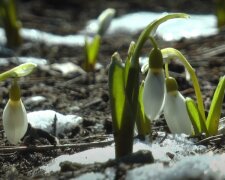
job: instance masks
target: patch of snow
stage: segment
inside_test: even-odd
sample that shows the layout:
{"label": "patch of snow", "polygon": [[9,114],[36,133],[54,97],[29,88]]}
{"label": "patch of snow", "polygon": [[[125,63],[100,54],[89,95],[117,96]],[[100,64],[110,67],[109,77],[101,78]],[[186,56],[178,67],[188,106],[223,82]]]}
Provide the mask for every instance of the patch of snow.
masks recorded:
{"label": "patch of snow", "polygon": [[[83,46],[84,44],[84,40],[85,36],[81,34],[73,35],[67,35],[63,36],[50,33],[42,31],[35,29],[22,28],[20,31],[21,36],[25,39],[33,41],[38,42],[44,43],[48,45],[58,45],[77,46]],[[5,44],[6,43],[6,39],[4,31],[1,27],[0,29],[0,42],[1,44]]]}
{"label": "patch of snow", "polygon": [[225,173],[224,169],[225,163],[225,154],[219,155],[206,154],[206,155],[189,156],[184,158],[172,166],[170,167],[166,167],[161,163],[159,163],[147,165],[128,171],[126,178],[128,180],[137,180],[135,179],[144,180],[152,179],[157,180],[164,180],[171,179],[175,180],[182,179],[214,179],[221,180],[225,178]]}
{"label": "patch of snow", "polygon": [[46,65],[47,64],[47,60],[42,58],[32,57],[16,57],[14,60],[14,62],[16,62],[20,64],[30,62],[34,63],[40,66],[42,65]]}
{"label": "patch of snow", "polygon": [[55,117],[55,115],[57,119],[56,124],[56,134],[63,133],[65,130],[70,129],[79,124],[83,121],[82,117],[75,115],[64,115],[59,113],[52,110],[40,110],[42,111],[37,111],[31,112],[27,114],[28,118],[28,121],[33,127],[42,129],[50,133],[53,131],[53,126]]}
{"label": "patch of snow", "polygon": [[8,58],[0,58],[0,66],[8,66],[9,64]]}
{"label": "patch of snow", "polygon": [[29,62],[34,63],[40,66],[42,65],[46,65],[47,64],[47,60],[42,58],[30,57],[10,57],[8,58],[0,58],[0,65],[2,66],[6,66],[10,63],[9,62],[17,63],[15,64],[20,64]]}
{"label": "patch of snow", "polygon": [[90,172],[85,174],[84,174],[76,178],[78,180],[105,180],[106,178],[104,174],[102,173],[98,173]]}
{"label": "patch of snow", "polygon": [[[198,153],[205,148],[202,146],[198,146],[194,145],[192,141],[186,139],[186,135],[168,135],[166,139],[162,142],[164,143],[159,143],[163,137],[163,133],[151,144],[149,144],[137,141],[134,144],[133,151],[136,152],[140,150],[149,150],[152,152],[153,156],[156,161],[165,162],[174,162],[179,160],[185,156],[187,156],[194,153]],[[91,149],[71,155],[62,155],[54,159],[48,164],[39,168],[43,170],[47,173],[51,172],[51,171],[55,172],[60,170],[59,164],[62,162],[67,161],[79,163],[84,164],[88,164],[98,162],[105,162],[109,160],[110,159],[114,159],[115,157],[115,145],[111,145],[103,148],[97,148]],[[174,157],[172,161],[171,160],[168,156],[168,152],[174,155]]]}
{"label": "patch of snow", "polygon": [[84,74],[85,72],[81,67],[71,62],[68,62],[64,63],[55,63],[51,65],[52,68],[61,72],[63,72],[61,73],[65,76],[70,73],[74,73],[76,72],[80,74]]}
{"label": "patch of snow", "polygon": [[[170,20],[160,25],[158,29],[156,34],[163,38],[163,39],[167,41],[178,40],[182,38],[195,38],[201,36],[208,36],[218,33],[216,16],[211,14],[207,15],[198,15],[190,14],[190,18],[185,20],[186,19],[176,19]],[[20,32],[23,38],[29,40],[37,42],[42,42],[49,45],[56,45],[79,46],[84,46],[85,33],[93,34],[97,32],[98,26],[98,20],[91,20],[88,24],[80,34],[72,35],[67,35],[63,36],[50,33],[42,31],[35,29],[22,28]],[[148,24],[157,18],[159,18],[164,13],[144,12],[136,12],[134,13],[126,14],[117,18],[114,18],[106,34],[114,34],[123,31],[127,33],[134,34],[145,28]],[[0,30],[0,41],[2,44],[6,44],[6,39],[4,31],[1,27]]]}
{"label": "patch of snow", "polygon": [[225,134],[225,117],[222,117],[219,121],[218,134]]}
{"label": "patch of snow", "polygon": [[[59,163],[66,161],[81,163],[84,164],[88,164],[96,162],[104,162],[110,159],[114,159],[115,158],[114,151],[114,146],[108,146],[104,148],[99,148],[91,149],[81,152],[70,155],[62,155],[54,159],[49,163],[46,165],[39,167],[42,169],[47,173],[59,171],[60,169]],[[104,157],[103,155],[104,153]]]}
{"label": "patch of snow", "polygon": [[[157,30],[156,34],[163,38],[163,39],[167,41],[178,40],[182,38],[195,38],[201,36],[208,36],[218,33],[216,16],[211,14],[207,15],[198,15],[190,14],[190,18],[185,20],[186,19],[173,19],[161,24]],[[134,34],[145,28],[149,23],[160,17],[164,13],[144,12],[137,12],[133,13],[127,14],[117,18],[114,18],[106,34],[114,34],[123,31],[132,34]],[[87,26],[85,31],[90,32],[88,33],[93,33],[97,31],[97,20],[91,20]]]}
{"label": "patch of snow", "polygon": [[113,180],[115,179],[116,173],[115,168],[106,168],[105,172],[103,173],[96,172],[98,173],[91,172],[84,174],[83,174],[80,176],[76,177],[76,180]]}
{"label": "patch of snow", "polygon": [[49,33],[35,29],[32,29],[22,28],[21,32],[20,32],[23,38],[31,40],[37,42],[43,42],[47,44],[48,45],[60,45],[77,46],[83,46],[84,44],[84,40],[85,36],[81,34],[73,35],[64,35],[66,36],[57,35]]}

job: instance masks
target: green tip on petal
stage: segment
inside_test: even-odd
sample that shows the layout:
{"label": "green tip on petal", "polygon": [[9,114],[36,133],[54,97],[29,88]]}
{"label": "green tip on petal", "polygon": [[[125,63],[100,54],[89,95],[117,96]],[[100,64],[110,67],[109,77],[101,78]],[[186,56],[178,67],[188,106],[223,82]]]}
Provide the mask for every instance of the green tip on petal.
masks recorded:
{"label": "green tip on petal", "polygon": [[163,67],[163,57],[160,49],[159,48],[157,49],[153,48],[150,53],[149,56],[149,68],[154,69],[162,69]]}
{"label": "green tip on petal", "polygon": [[168,77],[167,79],[166,77],[166,86],[167,92],[173,92],[178,90],[178,85],[176,80],[174,80],[176,79],[172,77]]}

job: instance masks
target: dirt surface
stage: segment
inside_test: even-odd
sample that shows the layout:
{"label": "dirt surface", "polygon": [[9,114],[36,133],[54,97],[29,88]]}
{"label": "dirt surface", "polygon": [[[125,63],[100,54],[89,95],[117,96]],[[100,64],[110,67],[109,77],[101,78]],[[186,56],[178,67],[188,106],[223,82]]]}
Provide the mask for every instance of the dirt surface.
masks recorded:
{"label": "dirt surface", "polygon": [[[112,37],[107,37],[103,39],[99,57],[99,62],[104,66],[94,73],[79,73],[63,76],[60,72],[52,70],[48,71],[38,68],[31,76],[20,79],[23,100],[36,95],[43,96],[47,98],[43,103],[29,103],[25,104],[27,111],[51,109],[64,114],[77,114],[84,118],[82,125],[75,127],[70,131],[60,135],[59,140],[61,144],[68,143],[80,143],[97,142],[104,139],[105,135],[112,134],[112,126],[109,102],[107,66],[109,64],[111,55],[117,50],[124,59],[131,40],[137,40],[138,35],[133,36],[116,34]],[[47,0],[43,1],[39,0],[21,0],[17,2],[19,17],[24,27],[29,28],[33,28],[56,34],[66,35],[77,33],[85,27],[87,21],[97,17],[101,11],[109,7],[114,7],[117,11],[117,16],[142,10],[162,12],[160,11],[194,13],[198,14],[203,13],[214,13],[214,5],[212,1],[208,0],[194,1],[196,0],[180,0],[178,4],[171,1],[127,1],[90,1],[84,0],[80,1],[66,0],[62,1],[58,0]],[[196,70],[204,97],[206,107],[209,108],[210,101],[215,88],[218,82],[219,77],[224,75],[225,69],[225,49],[224,45],[225,39],[224,32],[220,32],[219,34],[205,38],[201,37],[197,39],[183,39],[177,42],[160,42],[161,48],[171,46],[181,50]],[[0,154],[0,174],[3,179],[16,177],[27,178],[32,177],[32,170],[48,162],[53,158],[63,154],[68,154],[78,152],[82,149],[76,148],[65,148],[63,149],[52,150],[41,152],[22,152],[4,153]],[[49,64],[56,63],[71,62],[81,66],[84,56],[82,47],[54,46],[50,46],[40,43],[24,41],[23,45],[15,51],[16,56],[31,56],[47,59]],[[181,92],[186,96],[190,96],[194,97],[194,91],[190,83],[185,80],[182,67],[178,64],[171,65],[172,70],[182,75],[175,75],[178,81]],[[1,114],[8,98],[8,88],[11,81],[1,82],[0,96],[1,94],[0,109]],[[72,169],[66,168],[62,171],[51,175],[52,178],[65,178]],[[73,176],[78,176],[79,172],[92,171],[94,167],[79,167]],[[158,126],[162,127],[161,130],[168,130],[163,117],[161,122],[153,125],[153,129],[157,129]],[[0,146],[3,147],[8,144],[1,132],[0,137]],[[0,67],[0,72],[15,66],[11,60],[9,65]],[[122,168],[118,171],[118,178],[122,179],[126,169]],[[44,145],[49,144],[45,139],[40,139],[35,143]],[[147,44],[143,54],[146,54],[150,48]],[[222,116],[225,116],[224,106],[223,105]],[[224,49],[224,51],[216,51],[216,49]],[[126,168],[133,168],[133,165]],[[40,172],[39,177],[43,176]],[[95,81],[92,79],[95,75]]]}

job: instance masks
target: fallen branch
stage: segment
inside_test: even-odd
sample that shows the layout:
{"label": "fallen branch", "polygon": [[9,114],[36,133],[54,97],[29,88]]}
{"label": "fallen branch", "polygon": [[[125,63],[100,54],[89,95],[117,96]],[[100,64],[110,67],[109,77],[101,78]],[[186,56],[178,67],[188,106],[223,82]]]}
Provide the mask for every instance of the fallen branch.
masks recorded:
{"label": "fallen branch", "polygon": [[102,147],[109,145],[110,145],[115,142],[113,141],[115,140],[110,140],[106,141],[95,142],[85,143],[72,144],[54,145],[50,145],[32,146],[9,146],[1,147],[0,149],[0,153],[8,153],[29,151],[33,152],[40,151],[52,150],[56,149],[71,148],[87,149],[91,148]]}
{"label": "fallen branch", "polygon": [[217,135],[208,137],[201,140],[195,143],[195,145],[205,145],[209,143],[210,142],[221,140],[225,137],[224,136],[223,134],[219,134]]}

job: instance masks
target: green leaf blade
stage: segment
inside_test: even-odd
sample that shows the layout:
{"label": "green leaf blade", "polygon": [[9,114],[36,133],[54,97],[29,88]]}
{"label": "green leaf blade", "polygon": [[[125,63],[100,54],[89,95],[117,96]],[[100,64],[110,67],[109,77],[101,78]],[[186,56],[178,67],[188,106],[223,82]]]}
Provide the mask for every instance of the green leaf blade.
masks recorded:
{"label": "green leaf blade", "polygon": [[92,41],[92,42],[88,44],[88,58],[89,64],[95,64],[96,62],[99,51],[101,38],[99,35],[96,35]]}
{"label": "green leaf blade", "polygon": [[208,131],[204,120],[203,119],[199,110],[197,107],[196,103],[190,98],[186,98],[186,105],[188,113],[194,129],[194,131],[196,135],[201,133],[204,132],[207,134],[208,134]]}
{"label": "green leaf blade", "polygon": [[115,130],[120,130],[122,123],[123,113],[125,101],[124,81],[124,67],[118,58],[118,54],[114,54],[112,57],[111,63],[109,69],[109,87],[110,101],[111,105],[112,117],[113,125]]}
{"label": "green leaf blade", "polygon": [[26,63],[22,64],[16,67],[5,72],[1,74],[0,75],[0,81],[3,81],[8,78],[17,78],[29,75],[37,66],[36,64],[32,63]]}
{"label": "green leaf blade", "polygon": [[146,135],[150,134],[151,130],[151,123],[150,119],[148,119],[146,115],[145,116],[143,101],[143,94],[144,82],[142,82],[139,89],[138,104],[137,114],[136,123],[137,128],[138,132],[138,134],[142,136],[146,136]]}
{"label": "green leaf blade", "polygon": [[128,80],[128,75],[130,67],[131,58],[133,54],[135,46],[135,42],[132,41],[130,44],[129,51],[128,49],[128,54],[127,58],[125,62],[125,71],[123,72],[125,72],[124,76],[125,86],[126,88],[127,78]]}
{"label": "green leaf blade", "polygon": [[220,80],[213,96],[213,97],[209,111],[206,123],[207,123],[207,127],[209,131],[210,135],[216,135],[218,131],[219,120],[220,118],[222,105],[224,97],[225,89],[225,76],[222,76]]}
{"label": "green leaf blade", "polygon": [[85,55],[85,59],[83,65],[84,70],[88,72],[93,71],[94,71],[96,62],[97,62],[97,60],[99,52],[101,40],[101,37],[99,35],[95,35],[95,36],[91,41],[90,43],[87,37],[85,39],[84,49]]}
{"label": "green leaf blade", "polygon": [[131,62],[132,66],[136,63],[138,63],[138,58],[140,54],[141,49],[148,38],[149,36],[153,36],[154,38],[154,35],[159,25],[171,19],[180,18],[189,18],[189,15],[184,13],[173,13],[169,14],[166,14],[150,23],[143,31],[139,37],[138,42],[137,40],[136,46],[133,57],[132,56]]}

